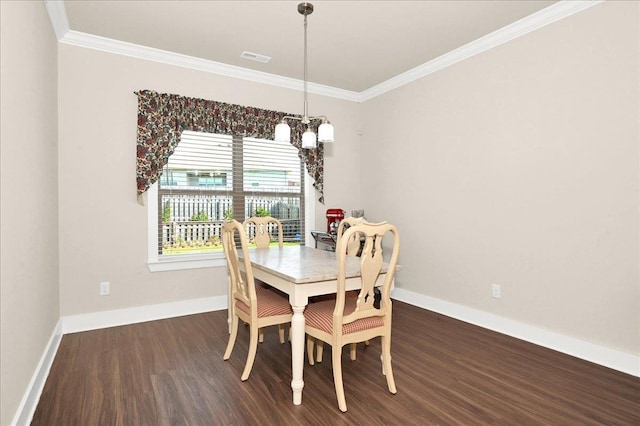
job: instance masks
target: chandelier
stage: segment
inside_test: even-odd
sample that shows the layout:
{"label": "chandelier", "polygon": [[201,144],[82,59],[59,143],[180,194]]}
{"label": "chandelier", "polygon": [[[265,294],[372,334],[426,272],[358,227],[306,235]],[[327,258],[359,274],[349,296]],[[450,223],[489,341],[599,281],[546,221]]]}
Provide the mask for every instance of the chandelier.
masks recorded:
{"label": "chandelier", "polygon": [[[298,12],[304,16],[304,112],[302,117],[285,116],[275,128],[275,140],[278,141],[290,142],[291,129],[286,120],[299,120],[307,126],[302,136],[302,148],[316,148],[318,142],[334,142],[334,129],[328,120],[326,116],[309,117],[308,113],[307,86],[307,16],[311,14],[314,9],[312,4],[307,2],[299,3],[297,7]],[[312,121],[322,121],[318,128],[318,136],[311,128]]]}

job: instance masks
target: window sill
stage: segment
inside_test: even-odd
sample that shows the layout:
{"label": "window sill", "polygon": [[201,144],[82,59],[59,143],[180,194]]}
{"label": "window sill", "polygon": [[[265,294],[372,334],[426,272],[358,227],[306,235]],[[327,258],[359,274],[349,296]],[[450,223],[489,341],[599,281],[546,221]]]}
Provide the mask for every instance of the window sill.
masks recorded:
{"label": "window sill", "polygon": [[160,272],[167,271],[191,269],[215,267],[222,267],[226,266],[226,260],[222,257],[217,257],[197,255],[193,255],[189,256],[181,256],[178,258],[163,258],[150,260],[146,263],[151,272]]}

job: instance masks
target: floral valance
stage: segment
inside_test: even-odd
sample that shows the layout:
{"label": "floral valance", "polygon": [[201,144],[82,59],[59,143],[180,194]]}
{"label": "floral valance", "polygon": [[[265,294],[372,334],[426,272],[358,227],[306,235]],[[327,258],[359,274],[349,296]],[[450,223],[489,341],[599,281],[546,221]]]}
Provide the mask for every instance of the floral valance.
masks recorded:
{"label": "floral valance", "polygon": [[[275,126],[285,116],[293,114],[250,107],[170,94],[164,94],[148,90],[142,90],[135,93],[138,97],[137,156],[137,189],[139,197],[154,183],[159,180],[162,171],[179,142],[183,130],[206,132],[265,139],[273,139]],[[320,143],[316,149],[301,149],[301,136],[305,129],[301,122],[291,122],[291,144],[297,148],[301,159],[305,163],[307,171],[314,181],[313,185],[320,194],[319,202],[324,203],[323,188],[323,172],[324,149]]]}

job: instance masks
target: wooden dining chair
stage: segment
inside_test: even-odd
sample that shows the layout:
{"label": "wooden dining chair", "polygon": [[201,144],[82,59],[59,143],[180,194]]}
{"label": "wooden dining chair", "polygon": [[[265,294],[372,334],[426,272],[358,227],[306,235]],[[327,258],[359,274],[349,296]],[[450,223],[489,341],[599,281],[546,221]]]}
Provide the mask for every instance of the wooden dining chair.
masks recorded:
{"label": "wooden dining chair", "polygon": [[[266,326],[286,324],[291,322],[293,312],[288,300],[275,290],[256,285],[249,255],[247,237],[243,226],[236,219],[223,222],[222,233],[222,239],[230,280],[231,302],[230,307],[232,320],[230,337],[224,354],[223,359],[228,360],[234,347],[237,335],[239,319],[250,325],[250,340],[246,364],[241,377],[242,381],[248,380],[256,355],[258,339],[258,330]],[[236,241],[239,241],[243,256],[244,273],[241,269]]]}
{"label": "wooden dining chair", "polygon": [[[336,239],[340,240],[345,232],[352,226],[366,222],[365,217],[351,217],[343,218],[340,222],[337,230]],[[315,345],[316,349],[316,353],[315,357],[317,362],[322,362],[323,354],[323,342],[310,339],[307,341],[308,349],[308,357],[310,365],[314,365],[313,356],[313,346]],[[347,245],[347,254],[353,256],[359,256],[361,251],[361,237],[356,233],[351,235],[346,243]],[[350,359],[355,362],[357,355],[357,343],[350,343]],[[346,297],[357,297],[357,292],[352,291],[347,293]],[[369,341],[365,340],[365,345],[369,346]]]}
{"label": "wooden dining chair", "polygon": [[284,244],[282,223],[276,218],[269,216],[258,217],[260,216],[254,216],[247,219],[242,223],[247,233],[258,248],[268,248],[273,240],[272,236],[269,230],[274,227],[277,229],[277,240],[279,248],[282,248]]}
{"label": "wooden dining chair", "polygon": [[[243,221],[243,226],[250,240],[259,248],[269,248],[273,238],[269,228],[275,228],[277,231],[277,240],[279,248],[283,248],[284,244],[283,231],[283,226],[279,220],[270,216],[253,216]],[[281,345],[285,343],[285,330],[283,325],[279,325],[279,337]],[[261,329],[259,332],[259,342],[263,342],[264,338],[264,334]],[[256,279],[257,285],[265,286],[265,284]]]}
{"label": "wooden dining chair", "polygon": [[[383,372],[386,376],[387,386],[392,395],[397,393],[392,371],[390,349],[392,309],[390,293],[396,271],[400,240],[396,227],[385,222],[374,224],[365,222],[351,227],[344,233],[344,237],[337,242],[336,251],[338,262],[337,292],[335,301],[329,300],[309,304],[305,310],[305,332],[312,338],[326,342],[332,346],[332,363],[335,387],[339,408],[343,412],[347,410],[342,377],[341,348],[345,345],[381,337]],[[356,234],[360,234],[360,238],[364,238],[364,244],[360,258],[361,288],[356,298],[346,296],[346,264],[349,238]],[[383,260],[382,241],[385,235],[393,236],[393,244],[386,273],[381,275]],[[374,306],[374,288],[379,279],[383,280],[379,307]]]}
{"label": "wooden dining chair", "polygon": [[[363,217],[348,217],[340,221],[337,231],[337,240],[341,239],[346,230],[350,227],[366,222],[366,219]],[[347,243],[348,244],[347,251],[348,255],[358,256],[360,252],[361,248],[361,240],[359,234],[352,234]]]}

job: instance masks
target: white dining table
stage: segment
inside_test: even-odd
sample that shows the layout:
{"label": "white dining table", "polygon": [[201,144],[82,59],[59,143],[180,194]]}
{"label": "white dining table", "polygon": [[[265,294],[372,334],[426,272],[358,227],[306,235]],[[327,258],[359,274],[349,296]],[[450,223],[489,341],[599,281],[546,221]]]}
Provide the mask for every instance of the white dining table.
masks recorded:
{"label": "white dining table", "polygon": [[[303,246],[290,246],[279,249],[275,247],[260,249],[253,249],[249,251],[254,277],[289,295],[289,300],[293,310],[291,326],[292,374],[291,386],[293,393],[293,405],[300,405],[302,401],[304,356],[305,344],[305,318],[303,314],[305,307],[308,303],[309,297],[328,294],[335,294],[337,290],[337,277],[338,273],[337,258],[334,252]],[[361,288],[360,271],[360,258],[348,256],[346,264],[346,290],[354,290]],[[381,286],[385,274],[381,274],[378,281]],[[386,272],[386,262],[383,266],[383,272]],[[241,249],[238,254],[242,258]]]}

